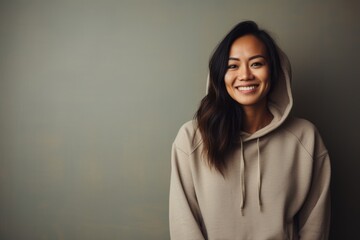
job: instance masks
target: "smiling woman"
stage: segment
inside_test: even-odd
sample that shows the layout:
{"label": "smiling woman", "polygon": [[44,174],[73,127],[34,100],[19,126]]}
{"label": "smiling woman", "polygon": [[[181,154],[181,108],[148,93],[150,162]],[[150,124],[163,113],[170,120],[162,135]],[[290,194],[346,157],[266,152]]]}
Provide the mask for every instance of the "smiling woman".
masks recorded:
{"label": "smiling woman", "polygon": [[263,123],[259,122],[259,124],[247,124],[244,129],[245,132],[252,133],[264,126],[269,124],[272,117],[266,106],[267,102],[266,98],[270,88],[270,69],[265,45],[253,35],[246,35],[239,38],[232,44],[229,55],[229,63],[227,71],[224,78],[227,91],[232,98],[241,105],[246,116],[255,115],[256,112],[260,119],[264,119]]}
{"label": "smiling woman", "polygon": [[290,65],[285,55],[277,46],[269,34],[258,28],[255,22],[245,21],[235,26],[218,45],[209,63],[210,72],[208,94],[203,98],[194,120],[188,122],[182,126],[173,144],[170,196],[170,230],[172,239],[304,239],[319,240],[328,238],[330,214],[330,196],[329,192],[330,174],[330,163],[328,153],[315,126],[306,120],[289,116],[293,104],[290,83]]}
{"label": "smiling woman", "polygon": [[225,75],[225,82],[226,88],[230,96],[242,106],[253,105],[257,105],[267,101],[265,98],[268,92],[270,83],[269,79],[270,75],[269,67],[267,63],[266,50],[264,45],[253,35],[248,35],[241,37],[234,42],[230,50],[229,63],[228,70]]}

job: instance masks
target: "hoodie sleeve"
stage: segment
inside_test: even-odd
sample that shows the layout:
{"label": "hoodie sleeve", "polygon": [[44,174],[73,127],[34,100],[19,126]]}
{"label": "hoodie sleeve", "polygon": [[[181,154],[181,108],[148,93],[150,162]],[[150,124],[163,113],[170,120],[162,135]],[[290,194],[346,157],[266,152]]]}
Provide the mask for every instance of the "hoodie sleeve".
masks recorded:
{"label": "hoodie sleeve", "polygon": [[321,154],[316,158],[314,160],[313,172],[312,176],[311,185],[307,198],[299,213],[299,231],[300,239],[305,240],[327,240],[328,238],[330,221],[330,193],[329,189],[330,183],[330,162],[328,153],[326,152]]}
{"label": "hoodie sleeve", "polygon": [[171,173],[169,206],[170,234],[172,240],[182,240],[186,239],[193,240],[203,240],[205,239],[200,229],[201,223],[201,216],[195,193],[190,166],[189,165],[189,155],[184,151],[180,149],[173,143],[171,159]]}

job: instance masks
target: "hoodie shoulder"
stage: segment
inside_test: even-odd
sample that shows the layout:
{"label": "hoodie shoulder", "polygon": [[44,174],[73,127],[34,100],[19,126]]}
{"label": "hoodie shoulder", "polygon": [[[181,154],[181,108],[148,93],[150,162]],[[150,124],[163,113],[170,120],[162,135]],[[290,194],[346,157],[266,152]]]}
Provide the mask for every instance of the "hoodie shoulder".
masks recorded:
{"label": "hoodie shoulder", "polygon": [[289,117],[285,123],[284,122],[284,127],[293,132],[294,134],[299,135],[303,134],[305,132],[313,132],[317,131],[315,125],[311,122],[305,119],[293,117]]}
{"label": "hoodie shoulder", "polygon": [[285,122],[283,127],[295,137],[296,137],[298,141],[313,158],[324,154],[328,152],[317,129],[315,125],[311,122],[305,119],[291,117]]}
{"label": "hoodie shoulder", "polygon": [[201,145],[202,141],[201,135],[198,129],[197,122],[194,120],[190,120],[181,126],[176,137],[174,141],[174,146],[189,155],[192,153]]}

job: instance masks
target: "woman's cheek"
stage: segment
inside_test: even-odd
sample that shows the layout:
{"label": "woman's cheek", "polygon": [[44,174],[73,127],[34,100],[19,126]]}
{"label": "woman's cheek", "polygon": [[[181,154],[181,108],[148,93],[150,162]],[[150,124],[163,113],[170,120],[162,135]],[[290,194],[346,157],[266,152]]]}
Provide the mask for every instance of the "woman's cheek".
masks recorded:
{"label": "woman's cheek", "polygon": [[226,84],[231,84],[232,75],[231,77],[232,74],[227,72],[224,77],[224,80]]}

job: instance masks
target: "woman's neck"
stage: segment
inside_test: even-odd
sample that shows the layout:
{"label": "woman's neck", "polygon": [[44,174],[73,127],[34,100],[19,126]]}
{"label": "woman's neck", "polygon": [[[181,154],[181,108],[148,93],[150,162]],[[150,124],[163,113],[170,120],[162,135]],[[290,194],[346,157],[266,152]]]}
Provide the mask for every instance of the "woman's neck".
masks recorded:
{"label": "woman's neck", "polygon": [[273,117],[273,116],[267,107],[267,103],[263,105],[259,106],[249,106],[243,107],[244,114],[243,121],[243,125],[242,129],[246,132],[251,134],[266,126],[272,121]]}

